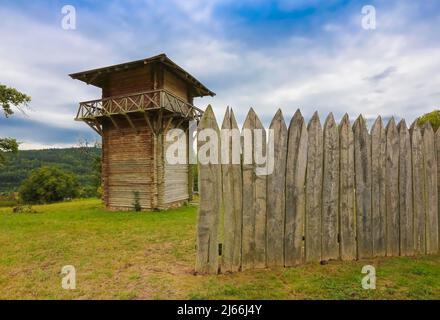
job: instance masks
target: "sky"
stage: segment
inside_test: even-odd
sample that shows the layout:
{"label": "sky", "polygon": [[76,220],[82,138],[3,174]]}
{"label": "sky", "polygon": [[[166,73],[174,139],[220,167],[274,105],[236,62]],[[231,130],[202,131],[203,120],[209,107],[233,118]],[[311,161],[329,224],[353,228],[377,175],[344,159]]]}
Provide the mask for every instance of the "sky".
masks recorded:
{"label": "sky", "polygon": [[[386,120],[393,116],[410,124],[416,117],[440,107],[440,0],[385,0],[381,1],[315,0],[280,1],[244,0],[160,0],[54,1],[0,0],[0,83],[13,87],[32,96],[32,102],[24,115],[18,112],[11,118],[0,117],[0,137],[16,137],[22,144],[20,149],[33,149],[76,146],[80,139],[100,139],[85,123],[73,121],[79,102],[100,98],[100,89],[69,78],[69,73],[145,58],[163,52],[212,90],[217,96],[195,99],[195,105],[203,109],[211,103],[220,124],[227,106],[232,107],[239,123],[243,123],[249,108],[253,107],[267,127],[277,109],[281,107],[287,124],[298,107],[307,120],[318,110],[322,123],[330,111],[338,121],[347,112],[353,121],[360,113],[370,121],[380,115]],[[62,7],[70,4],[76,9],[76,30],[62,29]],[[361,9],[366,5],[373,6],[377,15],[375,29],[364,29],[362,22],[365,16]]]}

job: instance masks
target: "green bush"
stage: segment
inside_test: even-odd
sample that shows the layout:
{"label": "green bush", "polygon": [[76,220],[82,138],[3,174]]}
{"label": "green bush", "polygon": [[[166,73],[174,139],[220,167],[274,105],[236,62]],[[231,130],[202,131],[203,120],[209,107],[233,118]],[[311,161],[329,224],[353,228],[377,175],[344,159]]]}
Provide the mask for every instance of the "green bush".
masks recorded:
{"label": "green bush", "polygon": [[20,187],[19,190],[20,199],[26,203],[50,203],[60,201],[77,197],[79,192],[79,188],[77,180],[75,176],[56,167],[42,167],[33,171]]}
{"label": "green bush", "polygon": [[434,131],[438,131],[437,130],[440,126],[440,110],[436,110],[429,113],[427,113],[417,119],[417,123],[418,125],[423,126],[426,122],[430,122],[431,125]]}

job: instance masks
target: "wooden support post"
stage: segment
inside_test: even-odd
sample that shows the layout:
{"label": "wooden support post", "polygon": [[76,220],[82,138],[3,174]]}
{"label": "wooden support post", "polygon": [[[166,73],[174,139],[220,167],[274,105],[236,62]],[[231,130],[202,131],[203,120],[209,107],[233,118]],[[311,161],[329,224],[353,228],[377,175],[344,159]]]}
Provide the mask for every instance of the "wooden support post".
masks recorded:
{"label": "wooden support post", "polygon": [[127,113],[123,113],[123,114],[127,120],[129,124],[132,128],[134,130],[138,132],[139,130],[134,124],[131,119],[129,115]]}
{"label": "wooden support post", "polygon": [[381,117],[378,117],[374,123],[371,132],[371,147],[372,169],[372,212],[373,234],[373,256],[385,256],[386,252],[385,237],[386,239],[386,200],[385,196],[386,166],[386,134]]}
{"label": "wooden support post", "polygon": [[412,186],[412,163],[411,152],[410,135],[404,119],[398,123],[399,143],[399,212],[400,234],[400,255],[407,256],[414,254],[414,224]]}
{"label": "wooden support post", "polygon": [[327,118],[324,125],[323,148],[323,183],[322,206],[322,255],[321,260],[335,260],[339,258],[338,226],[339,192],[339,139],[338,128],[331,112]]}
{"label": "wooden support post", "polygon": [[285,212],[285,189],[287,142],[287,128],[281,110],[278,110],[271,123],[270,128],[269,135],[273,134],[274,152],[272,155],[268,152],[269,160],[273,159],[273,172],[267,176],[267,263],[268,266],[284,266],[284,234]]}
{"label": "wooden support post", "polygon": [[322,171],[323,167],[323,136],[322,129],[318,113],[315,111],[308,125],[308,150],[307,161],[306,184],[306,207],[305,230],[305,256],[306,262],[317,262],[321,260],[321,230],[322,223],[321,219],[322,213],[322,179],[323,175]]}
{"label": "wooden support post", "polygon": [[284,246],[285,266],[292,266],[300,264],[304,261],[304,243],[303,239],[304,235],[305,205],[305,180],[307,160],[307,148],[308,138],[306,125],[304,119],[299,110],[297,110],[294,115],[290,123],[288,131],[287,161],[286,166],[286,208]]}
{"label": "wooden support post", "polygon": [[412,171],[413,173],[413,203],[414,225],[414,249],[416,254],[426,254],[426,218],[425,214],[426,210],[426,205],[424,187],[425,180],[424,161],[424,144],[421,129],[415,121],[411,126],[410,130],[411,138]]}
{"label": "wooden support post", "polygon": [[[240,138],[237,124],[232,110],[228,108],[226,112],[222,126],[227,135],[222,136],[221,142],[222,166],[223,205],[224,217],[224,237],[222,255],[222,272],[230,272],[239,271],[241,264],[242,223],[242,174],[240,158],[234,160],[234,146],[236,146]],[[233,132],[230,137],[229,132]],[[236,136],[238,132],[238,141]]]}
{"label": "wooden support post", "polygon": [[147,114],[144,110],[143,112],[144,118],[149,128],[154,135],[155,131]]}
{"label": "wooden support post", "polygon": [[340,150],[340,194],[339,211],[340,252],[341,260],[353,260],[357,258],[356,249],[356,228],[355,205],[355,195],[354,158],[354,138],[348,114],[345,114],[339,126]]}
{"label": "wooden support post", "polygon": [[[217,160],[217,164],[209,163],[199,163],[200,185],[200,202],[197,225],[197,244],[196,267],[196,272],[203,273],[209,273],[214,274],[218,272],[218,229],[220,216],[222,192],[221,179],[221,166]],[[199,125],[199,129],[213,129],[219,136],[219,130],[212,107],[208,106]],[[200,134],[198,137],[198,147],[202,147],[207,141],[200,141]],[[219,142],[217,142],[217,148],[219,148]]]}
{"label": "wooden support post", "polygon": [[371,197],[371,142],[364,118],[360,115],[353,126],[354,138],[355,179],[356,195],[356,211],[357,233],[357,251],[359,259],[372,257],[373,253],[372,224]]}
{"label": "wooden support post", "polygon": [[386,221],[386,256],[399,256],[399,246],[400,242],[399,235],[399,186],[398,182],[399,178],[399,148],[398,133],[394,118],[392,118],[389,122],[386,128]]}
{"label": "wooden support post", "polygon": [[108,115],[108,116],[116,129],[120,132],[121,132],[121,130],[119,126],[115,120],[111,115]]}
{"label": "wooden support post", "polygon": [[423,128],[424,161],[425,173],[425,191],[426,213],[426,248],[427,254],[433,254],[437,253],[439,244],[438,243],[438,225],[439,221],[438,212],[437,176],[437,163],[435,145],[435,136],[432,127],[428,121]]}

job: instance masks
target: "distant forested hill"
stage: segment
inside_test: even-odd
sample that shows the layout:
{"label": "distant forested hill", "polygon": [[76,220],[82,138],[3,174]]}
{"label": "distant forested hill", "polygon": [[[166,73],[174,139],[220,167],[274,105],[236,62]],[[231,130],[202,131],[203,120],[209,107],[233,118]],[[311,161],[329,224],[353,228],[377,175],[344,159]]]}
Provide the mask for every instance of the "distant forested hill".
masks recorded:
{"label": "distant forested hill", "polygon": [[92,186],[96,177],[96,171],[93,165],[94,158],[102,153],[100,148],[66,148],[64,149],[29,150],[21,151],[16,154],[6,154],[7,161],[6,165],[0,168],[0,192],[16,191],[24,179],[26,179],[30,172],[35,169],[44,166],[56,166],[66,171],[73,173],[77,176],[78,180],[82,187]]}

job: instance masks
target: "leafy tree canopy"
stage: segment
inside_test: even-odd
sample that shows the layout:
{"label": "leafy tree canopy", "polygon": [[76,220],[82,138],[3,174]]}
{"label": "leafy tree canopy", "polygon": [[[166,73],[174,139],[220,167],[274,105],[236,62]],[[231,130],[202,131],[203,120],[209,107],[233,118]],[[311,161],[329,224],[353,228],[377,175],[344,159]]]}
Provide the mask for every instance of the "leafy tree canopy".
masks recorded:
{"label": "leafy tree canopy", "polygon": [[39,203],[48,203],[60,201],[77,197],[79,192],[79,187],[75,175],[64,171],[56,167],[41,167],[31,173],[29,177],[24,182],[19,189],[20,198],[23,202],[32,204]]}
{"label": "leafy tree canopy", "polygon": [[14,106],[20,110],[24,107],[26,107],[31,100],[31,97],[13,88],[8,87],[4,85],[0,84],[0,106],[2,107],[5,117],[9,117],[14,113],[13,108]]}
{"label": "leafy tree canopy", "polygon": [[17,152],[18,150],[18,143],[15,139],[9,138],[0,138],[0,165],[4,164],[5,160],[5,158],[3,154],[3,152]]}
{"label": "leafy tree canopy", "polygon": [[418,125],[423,126],[426,122],[430,122],[431,125],[434,131],[438,131],[437,130],[440,126],[440,110],[436,110],[429,113],[427,113],[417,119],[417,124],[420,124]]}
{"label": "leafy tree canopy", "polygon": [[[1,84],[0,85],[0,106],[3,111],[5,117],[9,117],[14,113],[13,108],[14,106],[20,110],[24,107],[26,107],[31,100],[31,97],[14,89]],[[16,140],[11,138],[0,138],[0,166],[5,163],[5,158],[3,154],[5,152],[16,152],[18,149],[18,144]]]}

